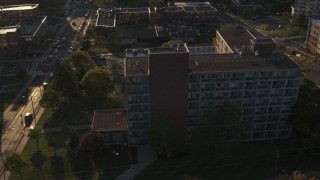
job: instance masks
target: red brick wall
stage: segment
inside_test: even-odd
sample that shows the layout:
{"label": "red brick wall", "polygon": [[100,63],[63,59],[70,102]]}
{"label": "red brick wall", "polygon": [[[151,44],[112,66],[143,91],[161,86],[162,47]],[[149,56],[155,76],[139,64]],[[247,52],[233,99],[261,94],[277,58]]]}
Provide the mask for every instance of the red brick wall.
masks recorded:
{"label": "red brick wall", "polygon": [[188,65],[189,53],[176,53],[156,54],[149,54],[150,90],[150,113],[151,122],[153,118],[165,117],[176,122],[177,127],[177,131],[184,142],[186,137],[187,108],[188,94]]}

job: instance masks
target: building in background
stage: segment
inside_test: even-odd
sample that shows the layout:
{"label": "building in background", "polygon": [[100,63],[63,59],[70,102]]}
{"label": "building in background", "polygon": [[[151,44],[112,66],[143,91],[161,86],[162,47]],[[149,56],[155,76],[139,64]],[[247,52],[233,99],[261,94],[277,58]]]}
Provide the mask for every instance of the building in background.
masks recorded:
{"label": "building in background", "polygon": [[[147,130],[151,118],[162,116],[168,117],[173,120],[181,127],[177,132],[187,140],[196,121],[203,117],[211,117],[214,111],[228,103],[238,106],[241,113],[241,120],[247,122],[251,127],[248,133],[249,140],[260,140],[286,138],[291,135],[291,126],[288,122],[288,118],[297,98],[301,71],[299,66],[289,57],[284,53],[275,51],[275,42],[270,39],[259,39],[241,30],[225,31],[217,31],[217,40],[221,45],[225,43],[229,53],[221,50],[222,54],[208,47],[188,47],[184,44],[168,48],[131,49],[126,52],[124,68],[127,102],[129,136],[132,144],[148,143]],[[235,42],[228,42],[229,33],[239,33],[237,46],[232,46]],[[243,47],[242,42],[247,42]],[[239,37],[242,33],[245,37]]]}
{"label": "building in background", "polygon": [[318,0],[295,0],[295,2],[293,6],[292,4],[291,11],[291,15],[294,16],[302,14],[306,15],[308,17],[320,17],[320,1]]}
{"label": "building in background", "polygon": [[[0,33],[2,35],[0,49],[4,50],[7,49],[11,49],[27,51],[31,49],[36,45],[39,44],[40,38],[43,35],[47,32],[47,16],[38,16],[39,6],[38,4],[23,4],[19,5],[0,6],[0,27],[2,30]],[[12,31],[15,29],[11,27],[16,27],[16,31]]]}
{"label": "building in background", "polygon": [[315,55],[319,55],[320,53],[320,20],[318,19],[310,19],[309,21],[307,35],[306,39],[307,45],[307,50],[311,51],[309,52]]}
{"label": "building in background", "polygon": [[38,4],[22,4],[20,5],[16,5],[0,6],[0,26],[14,25],[18,24],[20,20],[30,18],[36,17],[38,14]]}
{"label": "building in background", "polygon": [[19,36],[20,38],[19,30],[20,26],[16,25],[18,26],[12,26],[0,27],[0,50],[6,50],[17,51],[19,48]]}
{"label": "building in background", "polygon": [[35,45],[40,43],[40,37],[46,33],[48,28],[47,21],[47,17],[45,16],[40,16],[38,17],[30,18],[21,20],[20,23],[20,46],[23,48],[31,47]]}

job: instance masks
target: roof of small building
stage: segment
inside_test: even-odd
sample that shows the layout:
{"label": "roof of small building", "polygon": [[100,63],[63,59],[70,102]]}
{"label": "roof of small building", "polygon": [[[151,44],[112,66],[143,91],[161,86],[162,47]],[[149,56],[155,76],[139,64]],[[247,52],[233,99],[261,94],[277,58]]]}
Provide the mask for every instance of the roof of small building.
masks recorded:
{"label": "roof of small building", "polygon": [[34,9],[38,7],[38,4],[23,4],[19,5],[12,5],[4,6],[0,6],[0,12],[3,11],[17,11],[26,10],[30,10]]}
{"label": "roof of small building", "polygon": [[233,48],[235,47],[249,46],[251,44],[250,40],[255,38],[248,30],[242,29],[229,29],[227,30],[217,30],[217,34],[220,34],[221,36],[231,49],[235,49]]}
{"label": "roof of small building", "polygon": [[92,131],[100,132],[115,131],[124,131],[128,130],[127,117],[127,111],[124,109],[114,109],[110,110],[95,110],[94,112],[92,126]]}
{"label": "roof of small building", "polygon": [[40,17],[25,19],[21,20],[20,25],[20,32],[22,36],[34,36],[38,31],[42,25],[47,19],[47,17],[45,16],[38,16]]}
{"label": "roof of small building", "polygon": [[17,30],[17,26],[8,26],[4,27],[0,27],[0,34],[6,34],[12,32],[16,32]]}

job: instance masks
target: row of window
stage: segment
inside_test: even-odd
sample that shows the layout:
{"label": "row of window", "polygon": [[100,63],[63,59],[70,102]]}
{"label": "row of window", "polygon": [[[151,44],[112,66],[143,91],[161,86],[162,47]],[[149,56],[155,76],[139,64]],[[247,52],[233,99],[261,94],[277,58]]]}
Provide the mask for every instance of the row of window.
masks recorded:
{"label": "row of window", "polygon": [[300,71],[277,71],[273,72],[252,72],[232,73],[223,73],[215,74],[217,73],[205,74],[190,74],[189,77],[189,82],[200,82],[200,80],[204,81],[204,82],[208,81],[221,80],[236,80],[251,79],[255,79],[260,78],[264,79],[264,78],[268,79],[272,79],[291,78],[299,78],[300,76]]}
{"label": "row of window", "polygon": [[265,89],[267,90],[261,89],[263,90],[256,90],[236,91],[220,91],[203,93],[197,92],[189,92],[188,96],[188,100],[190,101],[211,100],[215,99],[216,100],[220,100],[239,99],[243,99],[241,98],[248,99],[263,98],[267,98],[272,97],[270,98],[281,97],[286,97],[297,96],[298,90],[298,89],[271,89]]}
{"label": "row of window", "polygon": [[259,89],[266,88],[275,88],[288,87],[286,88],[294,87],[298,87],[299,85],[299,80],[284,80],[278,81],[280,80],[275,80],[273,81],[269,81],[249,82],[228,82],[222,83],[224,82],[210,83],[193,83],[189,84],[189,91],[205,90],[205,91],[217,89],[221,88],[226,89],[230,88],[231,90],[234,89],[240,90],[245,89],[250,89],[257,88],[258,86]]}

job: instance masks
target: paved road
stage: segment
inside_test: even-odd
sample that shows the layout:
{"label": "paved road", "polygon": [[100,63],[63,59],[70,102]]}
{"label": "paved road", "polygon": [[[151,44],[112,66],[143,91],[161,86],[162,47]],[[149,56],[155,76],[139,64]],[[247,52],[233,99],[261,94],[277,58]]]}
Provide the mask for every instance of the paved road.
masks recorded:
{"label": "paved road", "polygon": [[[16,151],[17,148],[22,138],[28,134],[29,128],[35,128],[35,123],[37,118],[34,119],[30,127],[25,127],[24,121],[24,117],[27,113],[31,113],[34,115],[36,115],[40,107],[39,104],[39,100],[41,99],[43,88],[39,82],[43,82],[44,77],[36,78],[34,75],[14,100],[13,104],[9,105],[7,109],[3,112],[3,122],[5,122],[5,129],[4,133],[2,137],[2,151],[4,156],[7,156]],[[20,97],[25,99],[25,103],[21,106],[17,108],[15,106],[15,102],[19,101]],[[22,95],[27,88],[31,90],[28,97],[23,97]],[[3,163],[2,165],[0,161],[0,169],[4,168],[3,167]]]}

